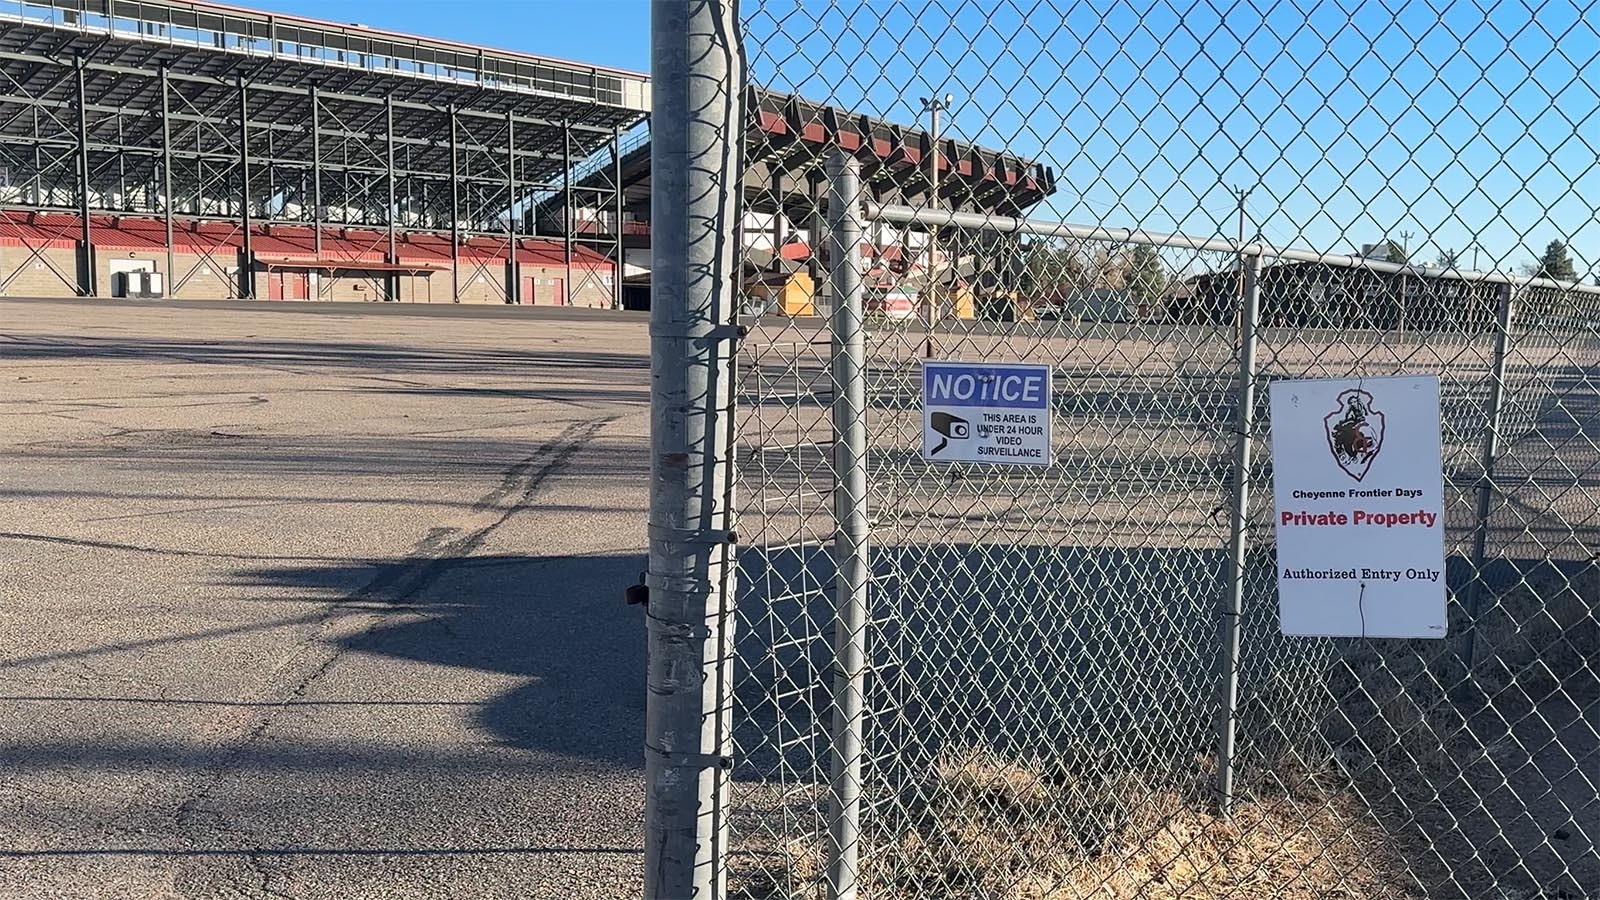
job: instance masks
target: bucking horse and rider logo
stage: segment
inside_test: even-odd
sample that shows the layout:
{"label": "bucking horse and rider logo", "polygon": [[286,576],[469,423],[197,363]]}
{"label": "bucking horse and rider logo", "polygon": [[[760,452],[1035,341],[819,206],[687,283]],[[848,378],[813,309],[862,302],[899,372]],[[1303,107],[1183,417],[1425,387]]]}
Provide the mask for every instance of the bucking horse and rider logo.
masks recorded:
{"label": "bucking horse and rider logo", "polygon": [[1381,450],[1384,436],[1384,414],[1374,408],[1374,399],[1371,393],[1355,387],[1338,394],[1339,407],[1323,419],[1330,450],[1339,467],[1359,483],[1368,472],[1372,463]]}

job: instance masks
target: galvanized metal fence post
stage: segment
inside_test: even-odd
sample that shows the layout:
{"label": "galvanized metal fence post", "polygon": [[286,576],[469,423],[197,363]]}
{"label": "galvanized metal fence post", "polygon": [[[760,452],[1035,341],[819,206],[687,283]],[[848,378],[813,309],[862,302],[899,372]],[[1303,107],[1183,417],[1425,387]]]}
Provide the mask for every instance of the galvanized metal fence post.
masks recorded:
{"label": "galvanized metal fence post", "polygon": [[739,216],[740,161],[736,140],[742,126],[743,68],[734,8],[723,0],[663,0],[652,5],[653,179],[651,465],[646,736],[645,897],[654,900],[718,900],[726,895],[727,813],[731,755],[731,665],[735,522],[732,493],[733,373],[738,328],[735,324],[739,258],[734,236]]}
{"label": "galvanized metal fence post", "polygon": [[1473,540],[1472,567],[1465,590],[1464,605],[1468,618],[1463,659],[1466,669],[1465,677],[1469,683],[1474,664],[1477,627],[1481,610],[1481,597],[1495,475],[1502,425],[1507,363],[1513,310],[1513,286],[1507,284],[1499,286],[1495,342],[1482,455],[1482,473],[1478,488]]}
{"label": "galvanized metal fence post", "polygon": [[1238,700],[1242,602],[1247,568],[1247,538],[1246,519],[1248,511],[1256,377],[1255,355],[1259,312],[1259,282],[1261,255],[1241,255],[1244,274],[1241,308],[1239,372],[1235,417],[1235,450],[1232,477],[1233,493],[1230,518],[1230,550],[1227,591],[1221,616],[1222,677],[1221,706],[1219,711],[1218,806],[1224,814],[1231,812],[1234,799],[1236,731]]}
{"label": "galvanized metal fence post", "polygon": [[864,285],[860,265],[862,226],[860,162],[843,152],[835,152],[826,163],[830,186],[827,214],[832,312],[834,504],[835,524],[833,551],[836,566],[835,595],[833,721],[830,747],[831,765],[828,895],[831,900],[853,900],[857,896],[860,830],[869,569],[866,454],[865,391]]}

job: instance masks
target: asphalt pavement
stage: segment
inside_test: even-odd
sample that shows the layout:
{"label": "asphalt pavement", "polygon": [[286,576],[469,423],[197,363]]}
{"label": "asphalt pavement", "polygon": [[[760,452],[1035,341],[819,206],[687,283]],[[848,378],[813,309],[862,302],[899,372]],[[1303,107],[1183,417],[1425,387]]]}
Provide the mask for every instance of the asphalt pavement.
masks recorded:
{"label": "asphalt pavement", "polygon": [[29,898],[390,897],[617,898],[637,893],[642,859],[643,614],[622,602],[622,591],[643,569],[648,417],[648,337],[643,316],[525,309],[335,305],[0,301],[0,852],[0,896]]}

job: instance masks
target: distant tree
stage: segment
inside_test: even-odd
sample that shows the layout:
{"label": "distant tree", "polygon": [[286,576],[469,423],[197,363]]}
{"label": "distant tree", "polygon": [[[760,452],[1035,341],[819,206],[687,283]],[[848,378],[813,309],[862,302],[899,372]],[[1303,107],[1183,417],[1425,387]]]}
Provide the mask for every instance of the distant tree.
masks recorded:
{"label": "distant tree", "polygon": [[1386,257],[1387,261],[1392,263],[1403,264],[1409,262],[1409,256],[1404,247],[1398,242],[1392,239],[1386,239],[1387,249]]}
{"label": "distant tree", "polygon": [[1082,286],[1088,290],[1101,289],[1121,290],[1128,287],[1131,257],[1126,247],[1100,244],[1087,256],[1084,282]]}
{"label": "distant tree", "polygon": [[1449,269],[1459,268],[1459,252],[1453,249],[1446,249],[1440,252],[1436,260],[1436,265],[1441,268]]}
{"label": "distant tree", "polygon": [[1556,239],[1548,244],[1543,256],[1537,264],[1534,274],[1551,279],[1565,281],[1574,281],[1578,277],[1567,246],[1563,241]]}
{"label": "distant tree", "polygon": [[1126,287],[1138,303],[1154,308],[1165,291],[1169,280],[1169,275],[1166,265],[1155,248],[1148,245],[1136,245],[1130,255],[1125,280]]}
{"label": "distant tree", "polygon": [[1024,288],[1033,293],[1048,293],[1081,287],[1086,277],[1086,267],[1079,248],[1073,245],[1044,240],[1029,242],[1020,249],[1023,262]]}

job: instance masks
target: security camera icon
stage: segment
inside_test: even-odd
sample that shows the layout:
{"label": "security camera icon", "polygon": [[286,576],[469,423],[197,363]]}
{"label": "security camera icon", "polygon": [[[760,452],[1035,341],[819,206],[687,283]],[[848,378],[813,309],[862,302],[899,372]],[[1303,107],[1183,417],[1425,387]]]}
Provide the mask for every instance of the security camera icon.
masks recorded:
{"label": "security camera icon", "polygon": [[929,452],[930,456],[939,454],[949,444],[950,440],[964,440],[970,438],[970,423],[964,419],[945,412],[936,411],[931,414],[931,426],[941,437],[940,443]]}

